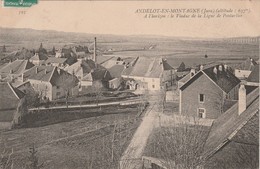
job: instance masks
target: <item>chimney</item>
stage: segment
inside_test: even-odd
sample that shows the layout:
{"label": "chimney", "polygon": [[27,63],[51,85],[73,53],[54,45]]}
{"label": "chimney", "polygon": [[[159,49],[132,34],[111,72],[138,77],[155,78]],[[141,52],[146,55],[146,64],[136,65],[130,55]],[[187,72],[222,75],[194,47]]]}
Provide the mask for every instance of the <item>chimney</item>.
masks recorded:
{"label": "chimney", "polygon": [[217,74],[217,68],[215,66],[213,70],[214,74],[218,75]]}
{"label": "chimney", "polygon": [[243,85],[242,83],[239,89],[239,93],[238,104],[238,113],[239,115],[246,110],[246,91],[244,83]]}
{"label": "chimney", "polygon": [[12,68],[11,70],[10,68],[10,74],[14,73],[13,72]]}
{"label": "chimney", "polygon": [[93,60],[96,64],[96,37],[94,37],[94,49]]}
{"label": "chimney", "polygon": [[226,72],[228,68],[227,64],[224,64],[224,69]]}
{"label": "chimney", "polygon": [[223,69],[222,65],[218,65],[220,66],[218,67],[220,72],[224,70]]}
{"label": "chimney", "polygon": [[39,72],[38,67],[36,67],[36,74]]}
{"label": "chimney", "polygon": [[57,71],[60,76],[60,70],[61,69],[57,68]]}
{"label": "chimney", "polygon": [[204,66],[203,68],[203,65],[200,65],[200,70],[203,70]]}
{"label": "chimney", "polygon": [[47,69],[44,69],[44,73],[47,74]]}
{"label": "chimney", "polygon": [[195,69],[193,67],[190,71],[190,73],[191,77],[195,75]]}

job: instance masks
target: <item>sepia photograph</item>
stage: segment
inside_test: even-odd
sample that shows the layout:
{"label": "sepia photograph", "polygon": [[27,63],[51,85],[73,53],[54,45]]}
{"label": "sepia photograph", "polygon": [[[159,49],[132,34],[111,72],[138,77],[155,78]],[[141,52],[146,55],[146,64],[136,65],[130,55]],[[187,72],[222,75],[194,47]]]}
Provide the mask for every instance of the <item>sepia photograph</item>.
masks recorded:
{"label": "sepia photograph", "polygon": [[207,0],[187,1],[175,0],[146,1],[80,0],[76,1],[64,0],[51,1],[45,0],[1,0],[0,15],[0,169],[259,169],[259,78],[260,38],[260,2],[256,0],[221,1]]}

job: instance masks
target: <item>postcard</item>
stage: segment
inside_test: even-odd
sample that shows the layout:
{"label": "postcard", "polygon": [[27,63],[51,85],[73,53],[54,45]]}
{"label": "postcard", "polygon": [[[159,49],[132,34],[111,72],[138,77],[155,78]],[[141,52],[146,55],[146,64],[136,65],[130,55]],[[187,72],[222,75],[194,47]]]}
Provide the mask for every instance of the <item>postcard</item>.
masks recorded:
{"label": "postcard", "polygon": [[207,0],[185,1],[177,0],[163,1],[109,1],[31,0],[2,0],[0,10],[0,169],[7,169],[215,169],[249,169],[259,169],[259,68],[260,46],[260,2],[256,0],[241,0],[223,1]]}

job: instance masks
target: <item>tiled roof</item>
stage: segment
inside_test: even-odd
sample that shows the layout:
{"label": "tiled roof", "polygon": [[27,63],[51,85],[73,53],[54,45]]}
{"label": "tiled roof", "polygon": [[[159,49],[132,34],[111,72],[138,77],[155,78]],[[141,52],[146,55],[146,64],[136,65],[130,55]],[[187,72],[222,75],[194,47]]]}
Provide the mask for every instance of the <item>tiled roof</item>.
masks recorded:
{"label": "tiled roof", "polygon": [[232,139],[241,128],[259,111],[259,88],[258,88],[254,90],[254,91],[247,95],[247,108],[244,112],[239,115],[238,114],[238,102],[234,105],[224,113],[217,119],[214,122],[204,147],[204,157],[207,158],[214,154],[216,152],[222,147],[231,139]]}
{"label": "tiled roof", "polygon": [[64,69],[67,71],[71,73],[74,72],[75,76],[76,75],[81,72],[83,73],[83,77],[84,76],[90,73],[92,70],[99,69],[105,70],[105,68],[104,68],[100,65],[99,64],[95,64],[95,62],[94,61],[90,59],[85,60],[81,59],[83,60],[78,60],[77,62],[66,68]]}
{"label": "tiled roof", "polygon": [[259,83],[259,65],[255,65],[252,71],[247,80],[249,82],[255,82]]}
{"label": "tiled roof", "polygon": [[[210,78],[216,85],[220,87],[223,91],[227,93],[240,83],[240,80],[236,77],[228,70],[224,70],[224,66],[222,64],[222,71],[219,70],[219,65],[216,66],[210,67],[208,69],[208,67],[202,70],[195,74],[192,78],[185,82],[185,84],[179,89],[183,90],[188,86],[200,76],[203,74],[204,74]],[[189,75],[186,75],[188,76],[183,78],[186,78],[182,80],[186,81]],[[214,69],[218,70],[217,71],[217,73],[214,73]]]}
{"label": "tiled roof", "polygon": [[66,58],[59,58],[53,57],[49,57],[45,62],[45,64],[54,63],[58,63],[62,64],[68,59]]}
{"label": "tiled roof", "polygon": [[251,72],[256,64],[257,64],[255,60],[251,58],[247,58],[244,62],[239,65],[239,69],[244,70],[251,70]]}
{"label": "tiled roof", "polygon": [[129,67],[124,70],[122,74],[126,76],[133,76],[144,77],[159,78],[164,70],[169,70],[173,68],[168,64],[166,60],[164,60],[161,58],[155,58],[141,57],[137,59],[133,63],[133,64],[130,63]]}
{"label": "tiled roof", "polygon": [[34,56],[29,59],[31,60],[47,60],[48,58],[47,54],[41,53],[35,53],[35,55]]}
{"label": "tiled roof", "polygon": [[95,71],[90,73],[85,76],[84,76],[82,80],[85,81],[96,81],[98,80],[107,81],[111,80],[111,76],[110,74],[107,70],[101,69],[99,70],[95,70]]}
{"label": "tiled roof", "polygon": [[172,70],[173,68],[173,67],[169,65],[166,59],[162,59],[163,66],[163,70]]}
{"label": "tiled roof", "polygon": [[14,103],[11,103],[12,101],[22,99],[20,98],[24,97],[24,93],[20,91],[20,90],[13,87],[10,83],[4,82],[2,83],[0,83],[0,109],[6,109],[13,108],[10,106]]}
{"label": "tiled roof", "polygon": [[121,75],[124,69],[124,65],[116,65],[112,66],[110,69],[107,70],[109,71],[111,76],[114,78],[122,77],[121,76]]}
{"label": "tiled roof", "polygon": [[56,68],[52,66],[34,66],[34,67],[30,69],[25,72],[24,73],[24,78],[27,79],[37,80],[49,82],[51,78],[53,75],[53,73]]}
{"label": "tiled roof", "polygon": [[[213,80],[221,89],[227,93],[236,86],[240,83],[240,80],[229,71],[227,69],[225,72],[223,65],[219,65],[217,66],[208,68],[203,70],[203,72]],[[213,70],[215,67],[217,70],[217,74],[214,73]],[[219,66],[222,66],[223,70],[221,71],[219,71]]]}
{"label": "tiled roof", "polygon": [[10,74],[12,71],[12,74],[20,74],[24,72],[24,71],[33,67],[34,65],[30,62],[27,60],[16,60],[14,61],[10,63],[9,63],[0,69],[0,74]]}
{"label": "tiled roof", "polygon": [[[77,82],[78,81],[76,77],[69,73],[63,70],[56,67],[50,66],[34,66],[34,67],[28,70],[24,73],[24,78],[26,79],[37,80],[42,81],[49,82],[54,86],[59,86],[64,85],[61,83],[64,83],[65,79],[62,79],[63,77],[70,78],[70,79],[75,81],[75,86]],[[37,72],[36,70],[37,68]]]}

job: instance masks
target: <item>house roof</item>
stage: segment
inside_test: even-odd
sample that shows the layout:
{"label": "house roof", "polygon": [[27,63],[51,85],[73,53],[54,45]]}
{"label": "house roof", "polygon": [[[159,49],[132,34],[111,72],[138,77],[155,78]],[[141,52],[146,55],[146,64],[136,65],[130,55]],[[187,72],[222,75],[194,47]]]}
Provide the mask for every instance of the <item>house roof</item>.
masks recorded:
{"label": "house roof", "polygon": [[123,65],[115,65],[113,66],[109,69],[107,70],[109,71],[111,76],[114,78],[122,77],[121,76],[121,75],[123,71],[125,66]]}
{"label": "house roof", "polygon": [[217,119],[214,122],[211,130],[205,144],[204,148],[204,152],[203,154],[204,158],[208,158],[210,157],[219,150],[229,141],[234,138],[234,137],[239,131],[259,110],[259,88],[258,88],[254,90],[254,91],[247,95],[247,109],[239,115],[238,112],[238,102],[234,105],[224,113]]}
{"label": "house roof", "polygon": [[139,57],[131,63],[128,66],[123,72],[122,75],[129,76],[148,77],[155,78],[159,78],[164,70],[169,70],[173,68],[167,63],[167,61],[161,58],[153,58],[143,57]]}
{"label": "house roof", "polygon": [[100,80],[107,81],[111,80],[111,76],[109,72],[107,70],[103,69],[98,69],[100,70],[96,70],[92,72],[91,72],[82,78],[83,81],[95,81]]}
{"label": "house roof", "polygon": [[247,80],[249,82],[255,82],[259,83],[259,65],[255,65]]}
{"label": "house roof", "polygon": [[[13,87],[10,83],[6,82],[1,82],[0,85],[0,98],[4,99],[6,100],[4,101],[9,101],[5,99],[7,98],[10,98],[10,96],[14,96],[15,98],[19,100],[19,99],[23,98],[25,94],[21,91],[18,89]],[[1,101],[0,104],[0,109],[4,109],[9,108],[8,104],[6,105],[7,104],[3,101]]]}
{"label": "house roof", "polygon": [[86,60],[82,59],[83,60],[78,60],[77,62],[66,68],[64,69],[67,71],[71,73],[74,72],[76,74],[81,71],[83,72],[83,76],[84,76],[90,73],[92,70],[101,69],[105,70],[105,68],[104,68],[100,65],[95,63],[93,60],[89,59]]}
{"label": "house roof", "polygon": [[255,60],[249,57],[250,58],[248,58],[243,62],[240,64],[238,68],[242,70],[251,70],[251,72],[256,64],[257,64]]}
{"label": "house roof", "polygon": [[3,74],[10,74],[12,71],[12,74],[20,74],[24,72],[24,71],[33,67],[34,65],[30,62],[27,60],[16,60],[14,61],[10,63],[9,63],[0,69],[0,73]]}
{"label": "house roof", "polygon": [[42,52],[38,53],[34,53],[36,54],[34,56],[29,59],[31,60],[47,60],[48,58],[47,54],[42,53]]}
{"label": "house roof", "polygon": [[[227,93],[236,86],[240,83],[240,80],[236,77],[228,70],[224,70],[224,66],[222,65],[215,65],[217,66],[213,66],[205,68],[197,73],[184,84],[180,89],[183,90],[187,87],[194,81],[203,74],[204,74],[213,82],[219,87],[226,93]],[[222,66],[222,71],[219,70],[219,67]],[[214,73],[214,69],[216,69],[217,73]],[[187,76],[189,76],[188,74]],[[187,78],[186,76],[185,78]]]}
{"label": "house roof", "polygon": [[59,63],[62,64],[66,62],[67,58],[63,58],[49,57],[45,62],[45,64],[55,63]]}
{"label": "house roof", "polygon": [[56,67],[50,66],[34,66],[34,67],[30,69],[25,72],[24,73],[24,78],[26,79],[37,80],[42,81],[49,82],[54,86],[59,86],[64,85],[61,83],[65,83],[60,80],[61,78],[62,77],[66,76],[66,77],[71,79],[73,76],[73,78],[76,84],[77,82],[76,77],[63,70]]}

